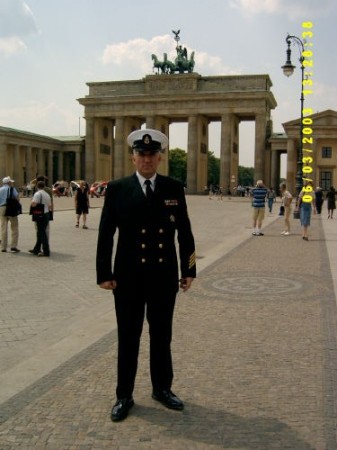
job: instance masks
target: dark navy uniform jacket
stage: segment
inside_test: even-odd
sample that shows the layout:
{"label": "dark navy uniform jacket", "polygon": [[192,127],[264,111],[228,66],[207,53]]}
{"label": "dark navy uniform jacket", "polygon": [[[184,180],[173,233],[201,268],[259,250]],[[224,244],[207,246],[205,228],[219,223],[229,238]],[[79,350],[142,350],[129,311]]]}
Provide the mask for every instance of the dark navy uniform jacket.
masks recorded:
{"label": "dark navy uniform jacket", "polygon": [[[102,210],[97,247],[97,284],[115,279],[119,287],[127,287],[138,280],[153,279],[157,286],[178,289],[179,271],[176,250],[176,244],[175,235],[178,239],[181,277],[196,277],[195,246],[188,215],[184,189],[181,183],[166,176],[157,175],[155,183],[155,190],[151,200],[147,200],[137,177],[134,173],[132,176],[109,182],[107,187],[104,205]],[[118,229],[118,241],[112,270],[112,257],[116,229]]]}

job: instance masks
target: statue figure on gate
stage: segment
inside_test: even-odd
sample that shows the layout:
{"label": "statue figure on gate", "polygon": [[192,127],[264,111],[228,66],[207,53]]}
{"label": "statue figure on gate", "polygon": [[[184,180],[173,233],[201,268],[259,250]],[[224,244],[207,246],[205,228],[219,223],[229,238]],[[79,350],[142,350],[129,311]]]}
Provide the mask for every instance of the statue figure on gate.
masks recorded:
{"label": "statue figure on gate", "polygon": [[178,45],[180,38],[180,29],[176,31],[172,29],[172,31],[175,36],[174,38],[177,44],[176,47],[177,56],[173,62],[167,59],[167,53],[164,53],[163,57],[163,61],[158,60],[157,56],[154,54],[152,54],[153,66],[153,70],[157,69],[157,74],[171,74],[176,72],[183,73],[185,72],[192,73],[195,65],[194,57],[195,51],[192,52],[190,58],[188,58],[188,52],[186,47],[183,48],[181,45]]}
{"label": "statue figure on gate", "polygon": [[176,31],[174,30],[172,30],[172,32],[175,36],[174,40],[175,39],[177,43],[179,42],[180,38],[179,33],[180,35],[180,29]]}

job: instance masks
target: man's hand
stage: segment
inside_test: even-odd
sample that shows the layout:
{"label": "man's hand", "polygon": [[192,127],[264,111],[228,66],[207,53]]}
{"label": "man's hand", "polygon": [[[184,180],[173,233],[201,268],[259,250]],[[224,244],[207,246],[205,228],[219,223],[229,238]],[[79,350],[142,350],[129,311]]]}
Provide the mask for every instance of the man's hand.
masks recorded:
{"label": "man's hand", "polygon": [[180,288],[185,292],[190,288],[193,281],[193,278],[191,277],[188,277],[180,279]]}
{"label": "man's hand", "polygon": [[110,281],[106,281],[99,284],[99,287],[103,289],[110,290],[114,290],[117,286],[117,284],[115,280],[108,280]]}

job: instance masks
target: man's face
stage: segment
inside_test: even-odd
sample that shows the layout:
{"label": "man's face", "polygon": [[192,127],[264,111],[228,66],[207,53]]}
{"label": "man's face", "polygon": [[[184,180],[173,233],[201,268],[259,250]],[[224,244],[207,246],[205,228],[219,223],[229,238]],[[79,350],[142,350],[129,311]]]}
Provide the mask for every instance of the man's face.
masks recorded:
{"label": "man's face", "polygon": [[133,154],[133,162],[137,170],[143,177],[147,178],[151,178],[156,172],[158,167],[161,160],[161,156],[160,152],[150,153],[152,152],[147,152],[149,151],[140,153],[137,152]]}

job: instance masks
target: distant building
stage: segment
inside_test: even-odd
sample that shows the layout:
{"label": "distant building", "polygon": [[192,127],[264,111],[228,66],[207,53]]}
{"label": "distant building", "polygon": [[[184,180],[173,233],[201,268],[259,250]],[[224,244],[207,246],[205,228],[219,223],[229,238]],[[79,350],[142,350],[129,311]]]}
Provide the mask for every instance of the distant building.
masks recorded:
{"label": "distant building", "polygon": [[[313,124],[309,126],[312,130],[313,144],[310,148],[313,149],[313,153],[305,153],[305,156],[313,155],[312,172],[308,177],[312,178],[314,186],[320,186],[325,192],[332,186],[337,187],[337,112],[332,110],[326,110],[312,115]],[[283,152],[287,154],[287,167],[286,176],[288,189],[295,193],[297,165],[297,158],[300,141],[300,125],[301,119],[296,119],[283,124],[285,133],[272,134],[269,140],[271,147],[271,186],[277,186],[280,160],[280,156]],[[308,138],[308,135],[303,136]]]}
{"label": "distant building", "polygon": [[85,137],[51,137],[20,130],[4,127],[0,127],[0,179],[8,175],[12,177],[15,181],[16,186],[19,188],[26,185],[39,174],[46,175],[49,181],[49,184],[53,184],[56,180],[64,180],[68,181],[85,177],[84,169]]}

